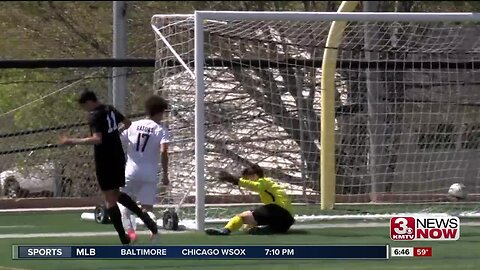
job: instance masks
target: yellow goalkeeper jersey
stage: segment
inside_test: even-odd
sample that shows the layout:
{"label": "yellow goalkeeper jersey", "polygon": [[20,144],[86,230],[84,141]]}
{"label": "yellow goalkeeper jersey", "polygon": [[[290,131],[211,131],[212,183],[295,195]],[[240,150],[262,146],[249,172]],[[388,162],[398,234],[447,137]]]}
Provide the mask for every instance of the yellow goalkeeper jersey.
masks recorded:
{"label": "yellow goalkeeper jersey", "polygon": [[260,198],[262,203],[267,204],[275,204],[285,209],[293,216],[293,209],[289,198],[282,186],[272,180],[272,179],[263,177],[265,178],[260,178],[256,181],[253,181],[242,178],[240,178],[239,182],[239,186],[255,192],[259,193]]}

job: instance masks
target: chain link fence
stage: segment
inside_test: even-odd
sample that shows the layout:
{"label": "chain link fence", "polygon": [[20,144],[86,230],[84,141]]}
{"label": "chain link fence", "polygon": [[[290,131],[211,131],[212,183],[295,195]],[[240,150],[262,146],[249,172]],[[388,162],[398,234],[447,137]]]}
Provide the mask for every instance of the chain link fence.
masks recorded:
{"label": "chain link fence", "polygon": [[[93,89],[104,103],[112,104],[112,67],[96,67],[92,68],[49,68],[27,69],[2,69],[0,79],[0,198],[59,197],[88,197],[98,195],[99,191],[96,182],[92,146],[59,147],[57,143],[60,135],[75,136],[88,136],[90,132],[87,122],[87,113],[81,110],[77,104],[78,94],[85,89]],[[127,77],[128,87],[125,114],[133,119],[143,116],[142,104],[144,99],[152,94],[152,81],[153,67],[128,67]]]}

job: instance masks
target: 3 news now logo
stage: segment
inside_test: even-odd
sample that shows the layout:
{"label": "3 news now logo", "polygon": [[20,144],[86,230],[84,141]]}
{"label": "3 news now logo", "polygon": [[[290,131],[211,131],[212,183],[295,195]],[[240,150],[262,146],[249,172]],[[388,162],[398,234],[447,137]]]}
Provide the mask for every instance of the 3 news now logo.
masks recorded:
{"label": "3 news now logo", "polygon": [[460,236],[460,221],[458,217],[435,217],[427,216],[423,217],[415,216],[391,217],[390,224],[390,238],[395,241],[434,240],[458,240]]}

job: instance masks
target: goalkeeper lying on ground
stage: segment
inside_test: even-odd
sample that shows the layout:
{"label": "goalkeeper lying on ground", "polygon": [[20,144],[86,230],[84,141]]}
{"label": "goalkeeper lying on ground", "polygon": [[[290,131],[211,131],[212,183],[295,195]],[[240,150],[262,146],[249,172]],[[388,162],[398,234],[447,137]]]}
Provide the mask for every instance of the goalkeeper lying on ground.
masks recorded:
{"label": "goalkeeper lying on ground", "polygon": [[262,202],[264,205],[252,210],[246,211],[233,217],[224,228],[218,229],[214,228],[206,229],[206,233],[210,235],[228,235],[232,232],[240,229],[244,223],[252,227],[248,232],[252,234],[283,233],[287,232],[294,222],[291,203],[283,188],[269,178],[264,177],[263,171],[261,167],[257,165],[253,165],[242,172],[242,177],[239,179],[224,171],[219,171],[218,178],[219,181],[228,182],[258,193]]}

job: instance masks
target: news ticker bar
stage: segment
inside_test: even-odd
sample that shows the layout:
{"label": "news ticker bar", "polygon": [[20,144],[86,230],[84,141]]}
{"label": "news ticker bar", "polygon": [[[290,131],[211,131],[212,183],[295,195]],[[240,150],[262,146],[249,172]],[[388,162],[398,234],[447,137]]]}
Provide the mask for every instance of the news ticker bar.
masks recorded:
{"label": "news ticker bar", "polygon": [[388,245],[341,246],[343,245],[326,246],[322,245],[310,246],[105,246],[46,246],[14,245],[12,248],[12,258],[17,260],[30,259],[200,259],[315,259],[388,259],[391,257],[407,257],[432,256],[432,247],[391,247]]}
{"label": "news ticker bar", "polygon": [[13,248],[13,259],[200,259],[309,259],[389,259],[390,249],[389,245],[340,246],[224,246],[39,246],[15,245]]}

